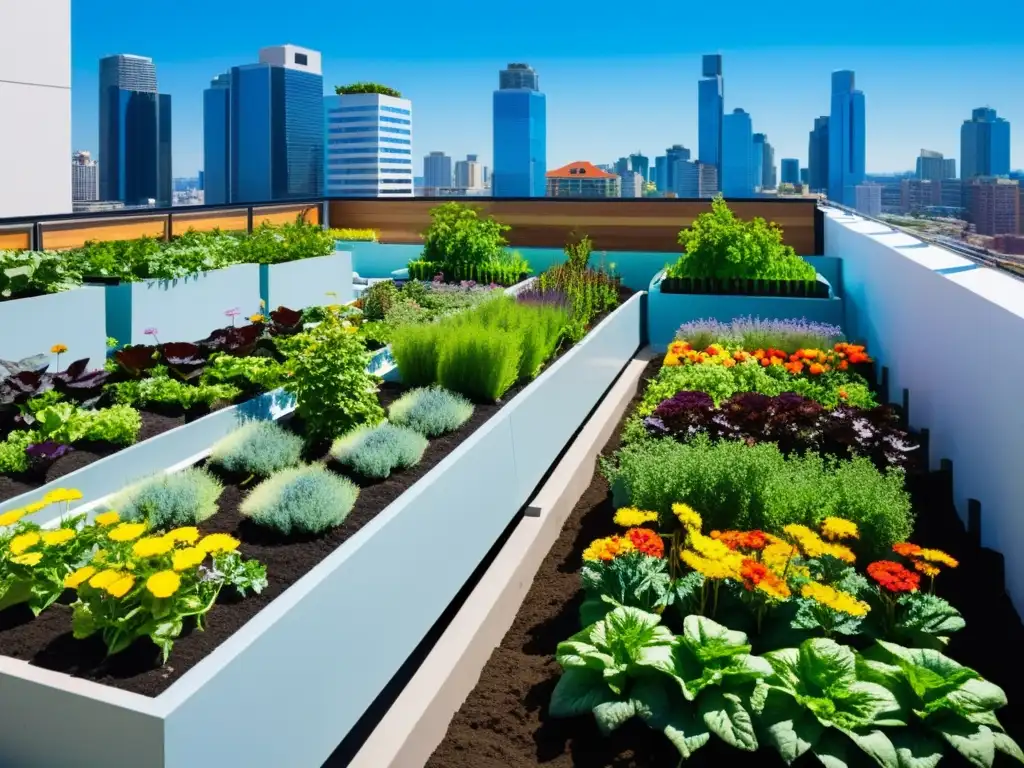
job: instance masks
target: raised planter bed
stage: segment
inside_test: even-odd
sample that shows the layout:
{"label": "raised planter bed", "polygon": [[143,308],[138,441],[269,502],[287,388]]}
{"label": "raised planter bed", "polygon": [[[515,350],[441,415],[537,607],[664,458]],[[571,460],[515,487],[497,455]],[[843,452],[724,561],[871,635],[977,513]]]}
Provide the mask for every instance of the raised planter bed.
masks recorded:
{"label": "raised planter bed", "polygon": [[831,288],[827,280],[819,275],[815,281],[765,280],[742,279],[686,278],[664,277],[661,283],[662,292],[668,294],[700,294],[750,296],[771,296],[826,299],[830,297]]}
{"label": "raised planter bed", "polygon": [[99,366],[105,358],[107,333],[105,322],[106,295],[103,288],[95,286],[84,286],[67,291],[0,302],[0,359],[14,361],[48,352],[53,346],[59,344],[66,346],[65,360],[88,358]]}
{"label": "raised planter bed", "polygon": [[176,280],[151,280],[129,283],[106,284],[106,335],[115,338],[121,345],[150,343],[146,330],[156,328],[162,338],[183,339],[201,339],[225,325],[225,313],[236,309],[243,317],[259,312],[260,290],[260,264],[239,264],[222,269],[207,271]]}
{"label": "raised planter bed", "polygon": [[[312,542],[314,567],[303,575],[292,570],[292,579],[270,567],[271,587],[259,597],[216,608],[205,633],[194,633],[178,641],[169,667],[149,672],[143,692],[123,670],[104,668],[104,686],[90,679],[85,665],[68,663],[57,642],[50,645],[51,667],[60,666],[78,677],[9,658],[0,658],[0,683],[23,703],[0,723],[0,761],[14,765],[117,765],[178,767],[221,763],[251,767],[319,766],[378,696],[444,611],[538,485],[549,467],[520,462],[512,417],[525,418],[533,401],[552,402],[559,369],[605,379],[592,402],[578,404],[585,416],[640,346],[642,295],[634,295],[502,408],[482,409],[453,439],[452,450],[432,467],[421,467],[378,485],[362,502],[378,506],[354,511],[347,522],[324,540]],[[551,445],[566,446],[580,424],[553,420],[533,424]],[[401,606],[401,621],[392,628],[375,623],[382,606]],[[260,701],[260,707],[238,707],[238,701]],[[233,525],[229,514],[221,521],[213,525]],[[400,493],[386,499],[385,486]],[[10,633],[3,647],[13,648]],[[413,596],[408,585],[421,585]]]}
{"label": "raised planter bed", "polygon": [[275,308],[281,306],[297,309],[324,305],[345,304],[353,300],[352,253],[346,250],[336,250],[333,254],[281,263],[259,265],[260,296],[266,308]]}

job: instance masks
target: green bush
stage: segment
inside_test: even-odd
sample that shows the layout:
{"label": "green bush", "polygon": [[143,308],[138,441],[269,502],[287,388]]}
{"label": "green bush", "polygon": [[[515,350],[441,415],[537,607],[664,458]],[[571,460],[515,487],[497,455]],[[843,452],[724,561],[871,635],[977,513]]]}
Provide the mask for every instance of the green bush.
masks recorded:
{"label": "green bush", "polygon": [[254,229],[250,235],[241,239],[237,259],[242,262],[266,264],[283,263],[308,258],[328,255],[334,252],[335,239],[329,231],[316,224],[308,223],[300,213],[293,222],[278,226],[265,222]]}
{"label": "green bush", "polygon": [[230,402],[242,392],[239,388],[229,383],[202,383],[195,385],[186,383],[171,377],[164,366],[156,366],[148,378],[118,382],[109,386],[116,403],[141,407],[157,404],[179,406],[187,410],[200,405],[211,406],[218,402]]}
{"label": "green bush", "polygon": [[412,389],[389,406],[389,419],[395,424],[409,428],[428,437],[436,437],[456,430],[472,417],[474,406],[462,396],[439,387]]}
{"label": "green bush", "polygon": [[399,290],[391,279],[372,284],[368,287],[363,297],[362,307],[365,320],[383,320],[391,306],[398,300]]}
{"label": "green bush", "polygon": [[361,341],[340,320],[332,318],[296,336],[289,345],[285,366],[290,375],[284,387],[296,396],[296,410],[307,427],[307,435],[311,440],[332,439],[363,423],[374,423],[382,419],[384,414],[376,395],[376,379],[365,370],[370,357]]}
{"label": "green bush", "polygon": [[257,485],[241,503],[240,512],[259,526],[272,529],[284,535],[318,535],[341,524],[351,511],[358,497],[359,489],[354,483],[317,464],[281,470]]}
{"label": "green bush", "polygon": [[363,82],[358,82],[353,84],[338,86],[335,87],[335,93],[339,95],[352,94],[377,94],[389,96],[395,98],[401,98],[401,93],[397,90],[388,86],[375,83]]}
{"label": "green bush", "polygon": [[669,514],[673,502],[685,502],[702,514],[707,529],[761,529],[779,534],[784,526],[794,522],[816,527],[825,517],[834,516],[854,521],[861,530],[860,547],[873,557],[888,553],[893,543],[906,540],[913,531],[913,517],[902,471],[895,468],[881,474],[866,457],[845,461],[829,460],[813,455],[785,458],[774,444],[762,443],[753,446],[737,441],[711,442],[702,435],[685,444],[669,440],[640,440],[620,450],[613,461],[605,464],[604,471],[613,487],[616,506],[633,506]]}
{"label": "green bush", "polygon": [[[214,357],[203,371],[200,387],[229,386],[243,392],[253,393],[271,391],[282,386],[285,379],[284,367],[275,358],[259,355],[251,355],[247,357],[237,357],[226,354],[219,354]],[[204,400],[213,396],[216,391],[224,400],[236,396],[224,397],[228,390],[207,390],[203,396]]]}
{"label": "green bush", "polygon": [[568,314],[562,306],[539,304],[521,305],[512,297],[503,296],[482,304],[472,315],[465,316],[465,322],[478,322],[485,326],[513,332],[519,336],[521,352],[518,379],[527,380],[535,377],[544,363],[554,354],[562,337],[563,330],[568,320]]}
{"label": "green bush", "polygon": [[210,462],[230,472],[266,477],[277,471],[300,464],[303,442],[301,438],[272,421],[255,421],[244,425],[222,439],[212,447]]}
{"label": "green bush", "polygon": [[471,265],[481,266],[501,261],[503,249],[508,244],[502,234],[511,228],[488,216],[483,218],[476,208],[456,202],[449,202],[433,208],[430,212],[432,223],[424,234],[424,246],[421,259],[438,265],[442,270],[467,267]]}
{"label": "green bush", "polygon": [[119,492],[110,500],[110,509],[118,511],[123,519],[133,521],[146,521],[154,530],[196,525],[212,517],[217,512],[217,502],[223,490],[221,483],[204,468],[190,467],[172,474],[160,474],[152,476]]}
{"label": "green bush", "polygon": [[25,472],[29,467],[29,458],[25,451],[29,445],[38,442],[42,439],[37,432],[29,430],[16,430],[8,434],[5,440],[0,443],[0,472],[11,474]]}
{"label": "green bush", "polygon": [[437,382],[438,364],[441,340],[445,337],[446,331],[443,324],[408,325],[395,329],[391,337],[391,353],[398,366],[403,384],[412,387],[427,386]]}
{"label": "green bush", "polygon": [[408,428],[385,422],[375,426],[362,426],[336,440],[330,450],[332,458],[363,476],[370,478],[387,478],[395,470],[407,469],[419,463],[428,445],[427,439],[420,433]]}
{"label": "green bush", "polygon": [[522,333],[484,326],[473,322],[467,322],[445,328],[441,340],[441,347],[438,359],[436,380],[441,386],[479,402],[497,402],[518,379],[522,357]]}
{"label": "green bush", "polygon": [[61,292],[81,285],[81,276],[63,253],[50,251],[8,251],[0,250],[0,300]]}
{"label": "green bush", "polygon": [[685,250],[674,265],[668,267],[668,276],[677,278],[764,279],[812,281],[816,279],[815,269],[797,255],[791,247],[783,243],[782,230],[773,223],[769,224],[762,218],[744,221],[735,217],[720,194],[712,202],[712,211],[698,215],[691,227],[679,232],[679,242]]}

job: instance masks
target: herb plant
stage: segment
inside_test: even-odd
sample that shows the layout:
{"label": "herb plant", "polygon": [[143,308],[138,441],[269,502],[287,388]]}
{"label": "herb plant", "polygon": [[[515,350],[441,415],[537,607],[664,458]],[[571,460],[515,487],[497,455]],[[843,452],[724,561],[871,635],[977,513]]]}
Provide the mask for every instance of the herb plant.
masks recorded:
{"label": "herb plant", "polygon": [[241,503],[240,512],[259,526],[271,529],[285,536],[318,535],[340,525],[351,511],[359,494],[356,484],[317,464],[281,470],[257,485]]}
{"label": "herb plant", "polygon": [[211,451],[210,458],[211,463],[229,472],[261,477],[266,477],[280,470],[295,466],[300,463],[303,445],[302,438],[284,429],[274,421],[254,421],[243,425],[216,443]]}
{"label": "herb plant", "polygon": [[223,490],[222,484],[205,469],[190,467],[178,472],[152,476],[124,489],[111,499],[110,506],[127,521],[143,521],[151,528],[158,529],[170,527],[195,525],[212,517],[217,512],[217,502]]}
{"label": "herb plant", "polygon": [[382,479],[389,477],[393,471],[407,469],[419,463],[428,445],[427,439],[420,433],[408,428],[384,422],[375,426],[362,426],[336,440],[330,450],[331,457],[365,477]]}
{"label": "herb plant", "polygon": [[0,251],[0,301],[60,292],[74,288],[81,284],[81,276],[68,262],[61,253],[50,251]]}
{"label": "herb plant", "polygon": [[456,430],[472,417],[474,406],[462,396],[439,387],[410,390],[389,406],[388,415],[393,424],[410,428],[429,438],[436,437]]}

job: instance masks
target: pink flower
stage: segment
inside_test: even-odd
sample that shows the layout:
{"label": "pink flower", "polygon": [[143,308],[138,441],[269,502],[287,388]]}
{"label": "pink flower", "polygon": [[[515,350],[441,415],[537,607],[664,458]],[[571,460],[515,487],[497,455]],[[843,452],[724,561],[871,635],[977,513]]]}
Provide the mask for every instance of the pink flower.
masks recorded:
{"label": "pink flower", "polygon": [[159,331],[154,327],[149,327],[144,330],[144,335],[150,335],[155,337]]}
{"label": "pink flower", "polygon": [[238,307],[226,310],[224,314],[228,317],[233,318],[237,316],[241,313],[240,309]]}

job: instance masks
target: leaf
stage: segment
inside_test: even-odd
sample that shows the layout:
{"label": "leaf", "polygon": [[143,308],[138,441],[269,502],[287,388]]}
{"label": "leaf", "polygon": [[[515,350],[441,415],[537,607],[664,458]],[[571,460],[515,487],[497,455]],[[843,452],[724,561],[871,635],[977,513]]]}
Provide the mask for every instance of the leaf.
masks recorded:
{"label": "leaf", "polygon": [[1024,764],[1024,753],[1016,742],[1006,734],[1000,731],[993,731],[992,736],[994,743],[996,749],[1001,752],[1017,760]]}
{"label": "leaf", "polygon": [[888,725],[901,726],[906,724],[905,718],[900,713],[900,705],[892,691],[880,684],[863,681],[855,681],[844,692],[836,692],[833,697],[837,708],[837,722],[844,727],[862,727],[872,725]]}
{"label": "leaf", "polygon": [[800,666],[803,680],[823,692],[836,688],[845,688],[856,681],[856,656],[850,647],[840,645],[833,640],[822,638],[816,638],[803,643],[800,648]]}
{"label": "leaf", "polygon": [[613,700],[599,704],[592,708],[597,725],[604,735],[608,735],[626,722],[636,714],[636,706],[633,700]]}
{"label": "leaf", "polygon": [[943,756],[943,745],[918,727],[895,729],[888,734],[896,751],[900,768],[934,768],[941,760]]}
{"label": "leaf", "polygon": [[900,598],[899,605],[903,610],[897,625],[897,630],[908,634],[921,633],[932,635],[945,635],[963,629],[966,624],[959,611],[943,598],[933,595],[917,593]]}
{"label": "leaf", "polygon": [[605,595],[597,597],[589,597],[584,600],[580,607],[580,624],[584,626],[589,626],[605,618],[606,615],[618,605]]}
{"label": "leaf", "polygon": [[709,731],[690,706],[683,700],[679,690],[667,682],[665,678],[650,676],[638,679],[631,693],[636,710],[636,715],[645,721],[650,728],[663,732],[676,748],[684,759],[688,758],[698,749],[706,744],[710,739]]}
{"label": "leaf", "polygon": [[[683,638],[695,651],[706,648],[711,649],[735,649],[734,653],[749,653],[749,647],[745,633],[731,630],[707,617],[699,615],[691,615],[684,618],[684,627]],[[733,655],[726,650],[726,655]]]}
{"label": "leaf", "polygon": [[786,648],[764,654],[764,658],[771,664],[774,673],[769,683],[793,694],[797,693],[801,687],[800,650],[796,648]]}
{"label": "leaf", "polygon": [[744,706],[741,698],[733,693],[726,693],[716,688],[709,688],[704,691],[699,699],[699,710],[704,722],[710,731],[735,748],[753,752],[759,747],[750,714]]}
{"label": "leaf", "polygon": [[862,751],[873,759],[876,763],[884,768],[898,768],[899,760],[894,746],[887,735],[880,730],[839,729],[849,737]]}
{"label": "leaf", "polygon": [[957,689],[947,694],[946,699],[953,710],[962,715],[969,715],[981,712],[992,711],[1007,705],[1007,699],[1005,693],[999,686],[979,678],[964,681]]}
{"label": "leaf", "polygon": [[987,726],[977,724],[960,717],[947,716],[929,723],[933,729],[971,764],[980,768],[991,768],[995,757],[995,741],[993,733]]}
{"label": "leaf", "polygon": [[611,700],[615,697],[605,684],[600,674],[591,670],[575,668],[568,668],[561,676],[553,691],[548,710],[551,716],[557,718],[571,717],[589,713],[598,705]]}
{"label": "leaf", "polygon": [[93,615],[88,605],[80,601],[73,604],[72,625],[73,637],[76,639],[84,639],[89,637],[97,631],[97,626]]}

